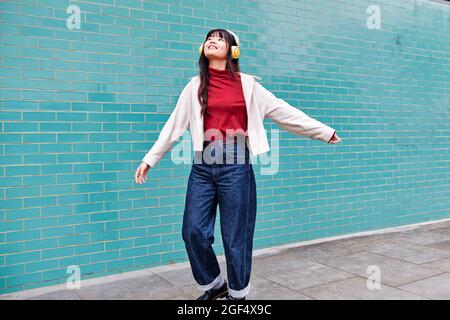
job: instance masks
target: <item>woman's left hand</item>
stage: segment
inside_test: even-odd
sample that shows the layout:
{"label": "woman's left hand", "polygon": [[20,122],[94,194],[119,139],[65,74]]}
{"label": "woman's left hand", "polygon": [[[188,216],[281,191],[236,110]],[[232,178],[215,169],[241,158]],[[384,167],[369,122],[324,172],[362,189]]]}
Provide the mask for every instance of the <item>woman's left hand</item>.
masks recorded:
{"label": "woman's left hand", "polygon": [[331,138],[328,142],[328,143],[332,144],[336,144],[340,142],[341,140],[336,133],[336,131]]}

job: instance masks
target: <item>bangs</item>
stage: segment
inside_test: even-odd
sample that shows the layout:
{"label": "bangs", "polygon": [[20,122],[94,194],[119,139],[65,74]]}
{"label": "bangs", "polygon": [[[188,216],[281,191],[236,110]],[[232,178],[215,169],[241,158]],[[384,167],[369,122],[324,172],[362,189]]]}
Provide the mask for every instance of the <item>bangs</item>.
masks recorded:
{"label": "bangs", "polygon": [[213,36],[217,35],[222,38],[226,39],[225,34],[225,32],[221,29],[215,29],[211,31],[210,32],[207,36],[206,39],[211,36]]}
{"label": "bangs", "polygon": [[216,31],[211,34],[211,36],[213,36],[217,35],[222,38],[224,38],[224,32],[219,30],[220,31]]}

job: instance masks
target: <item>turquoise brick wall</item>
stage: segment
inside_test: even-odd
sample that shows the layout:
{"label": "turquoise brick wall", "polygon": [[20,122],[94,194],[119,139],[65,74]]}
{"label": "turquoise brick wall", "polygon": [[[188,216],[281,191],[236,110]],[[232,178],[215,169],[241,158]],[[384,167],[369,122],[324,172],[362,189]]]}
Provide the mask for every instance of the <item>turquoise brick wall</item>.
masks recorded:
{"label": "turquoise brick wall", "polygon": [[[146,185],[135,185],[134,173],[142,158],[153,144],[189,77],[197,74],[198,47],[209,28],[228,27],[240,36],[242,45],[241,71],[260,76],[265,87],[308,114],[335,128],[343,141],[337,145],[330,145],[281,131],[279,169],[275,175],[260,175],[261,165],[255,165],[258,190],[258,213],[254,243],[256,249],[289,243],[450,217],[450,108],[450,6],[443,2],[423,0],[373,1],[348,0],[338,1],[301,1],[99,0],[95,1],[8,0],[0,2],[1,57],[0,74],[1,139],[0,184],[0,294],[66,282],[68,265],[80,265],[83,279],[187,260],[181,230],[184,201],[190,165],[175,165],[168,154],[151,173]],[[68,30],[66,23],[68,5],[78,5],[81,10],[81,29]],[[380,9],[380,29],[367,28],[371,4]],[[223,254],[219,224],[217,219],[215,251]],[[269,133],[278,126],[268,120],[265,125]]]}

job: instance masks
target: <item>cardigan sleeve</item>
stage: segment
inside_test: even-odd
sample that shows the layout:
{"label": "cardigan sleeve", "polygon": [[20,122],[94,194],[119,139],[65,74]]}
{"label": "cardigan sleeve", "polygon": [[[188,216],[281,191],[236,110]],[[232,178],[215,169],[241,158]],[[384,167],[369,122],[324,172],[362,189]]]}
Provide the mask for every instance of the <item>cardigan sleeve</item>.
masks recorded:
{"label": "cardigan sleeve", "polygon": [[258,97],[258,104],[262,105],[262,109],[264,113],[264,117],[271,119],[281,127],[294,134],[308,137],[314,140],[319,140],[328,143],[336,131],[335,129],[309,116],[300,110],[292,106],[282,99],[277,97],[271,92],[262,86],[259,82],[255,81],[254,93]]}
{"label": "cardigan sleeve", "polygon": [[142,161],[148,164],[150,167],[154,167],[173,146],[178,139],[189,127],[189,114],[190,106],[188,94],[191,82],[189,82],[182,91],[175,107],[167,121],[163,127],[156,141],[149,151],[147,152]]}

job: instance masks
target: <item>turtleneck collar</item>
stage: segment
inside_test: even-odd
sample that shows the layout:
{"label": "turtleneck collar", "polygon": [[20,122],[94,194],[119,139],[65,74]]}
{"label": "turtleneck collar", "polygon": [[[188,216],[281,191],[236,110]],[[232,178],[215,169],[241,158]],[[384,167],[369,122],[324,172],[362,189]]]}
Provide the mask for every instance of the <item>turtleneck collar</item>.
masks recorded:
{"label": "turtleneck collar", "polygon": [[231,76],[228,70],[221,70],[213,68],[209,66],[208,69],[209,69],[210,77],[226,78],[230,78]]}

